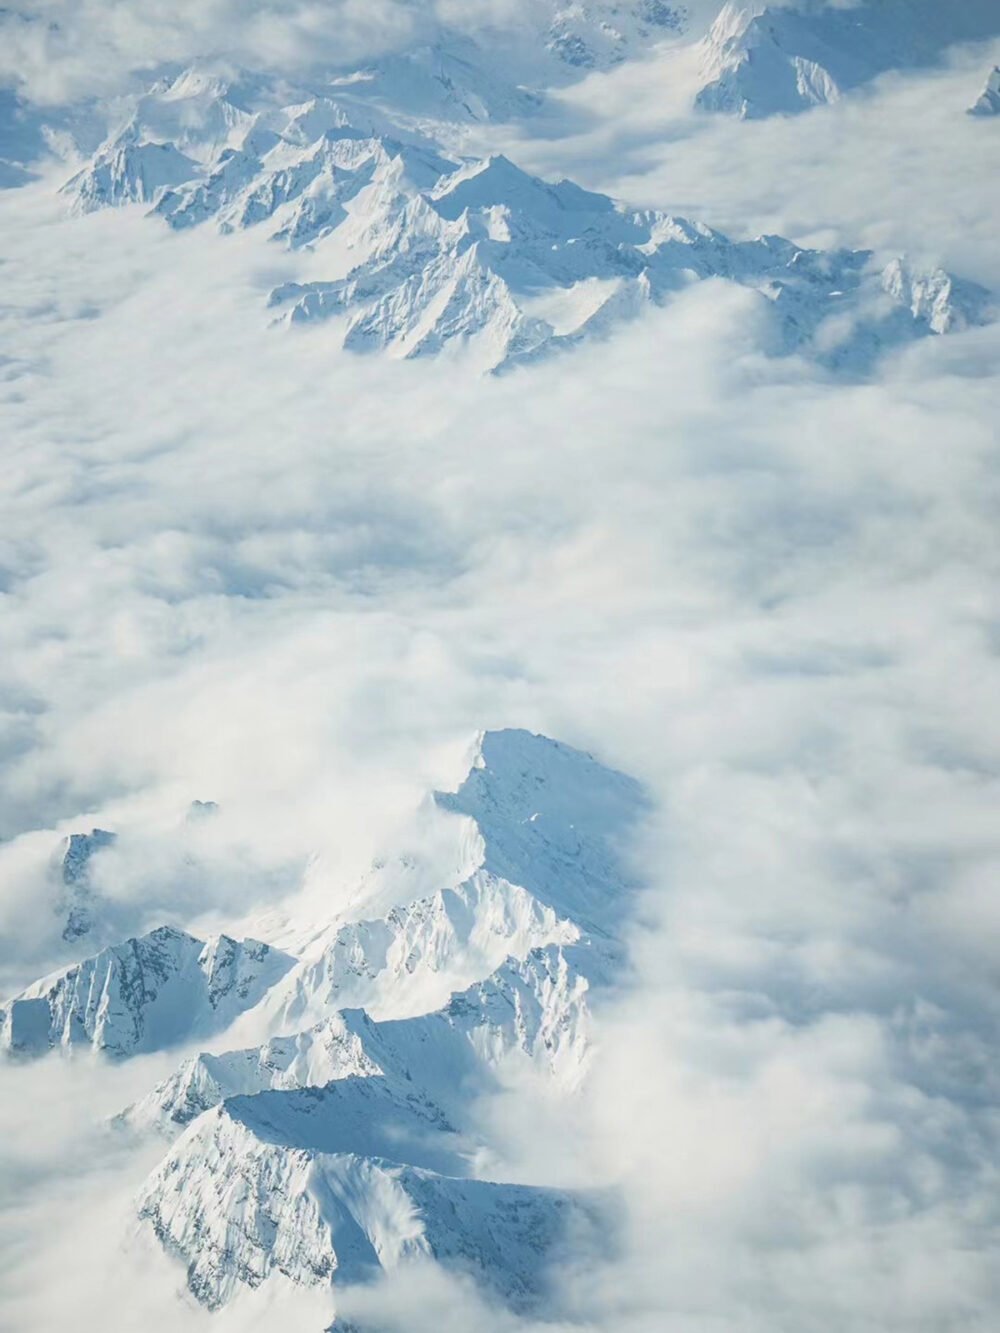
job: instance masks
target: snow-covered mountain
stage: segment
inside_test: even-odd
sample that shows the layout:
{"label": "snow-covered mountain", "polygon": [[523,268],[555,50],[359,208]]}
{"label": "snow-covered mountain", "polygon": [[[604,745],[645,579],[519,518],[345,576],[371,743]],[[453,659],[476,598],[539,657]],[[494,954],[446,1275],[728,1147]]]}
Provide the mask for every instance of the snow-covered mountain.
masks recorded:
{"label": "snow-covered mountain", "polygon": [[[566,747],[518,732],[486,733],[468,777],[455,793],[436,793],[438,807],[471,820],[475,871],[455,887],[390,911],[385,918],[339,926],[328,941],[319,936],[319,957],[305,960],[278,982],[260,1004],[258,1018],[283,1033],[258,1047],[192,1057],[121,1119],[134,1127],[177,1127],[230,1095],[325,1084],[333,1079],[379,1075],[400,1089],[420,1085],[457,1120],[471,1083],[482,1083],[514,1051],[543,1066],[564,1087],[576,1086],[586,1065],[590,993],[621,971],[619,935],[634,885],[620,858],[621,846],[644,809],[645,799],[637,783]],[[357,1003],[392,1015],[376,1022]],[[428,1013],[428,1001],[447,996],[444,1006]],[[463,987],[455,983],[471,975],[483,978]],[[316,1025],[296,1032],[309,1019]]]}
{"label": "snow-covered mountain", "polygon": [[218,1308],[241,1288],[255,1288],[275,1272],[307,1286],[358,1282],[423,1256],[477,1277],[514,1306],[528,1305],[544,1293],[547,1267],[572,1218],[576,1247],[580,1244],[580,1222],[591,1215],[584,1202],[557,1191],[469,1178],[459,1136],[439,1121],[435,1108],[415,1097],[401,1102],[378,1076],[334,1082],[321,1089],[233,1098],[197,1118],[144,1187],[138,1209],[164,1246],[185,1264],[189,1288],[208,1308]]}
{"label": "snow-covered mountain", "polygon": [[95,912],[99,910],[100,902],[91,882],[91,863],[94,856],[102,849],[114,844],[117,835],[109,831],[94,827],[90,833],[76,833],[68,835],[62,845],[59,867],[59,874],[63,890],[56,904],[57,913],[66,918],[62,934],[64,940],[73,941],[90,932],[94,924]]}
{"label": "snow-covered mountain", "polygon": [[451,992],[496,969],[512,951],[519,956],[549,943],[571,943],[579,939],[579,928],[520,886],[479,869],[458,885],[390,910],[385,917],[335,926],[319,938],[303,961],[276,987],[265,1003],[270,1027],[284,1032],[317,1022],[332,1007],[363,1005],[379,1013],[419,1013],[442,1003]]}
{"label": "snow-covered mountain", "polygon": [[[429,6],[413,5],[409,15],[412,43],[344,63],[335,44],[323,42],[323,56],[294,91],[303,100],[330,93],[371,115],[390,112],[394,121],[437,136],[474,123],[520,120],[540,109],[547,91],[647,54],[651,46],[664,39],[676,40],[688,30],[688,6],[671,0],[539,0],[495,19],[451,24],[436,19]],[[93,98],[65,106],[34,106],[14,88],[0,87],[0,189],[21,186],[34,178],[36,166],[54,151],[60,156],[73,146],[89,155],[110,127],[116,146],[102,154],[91,185],[95,199],[126,190],[133,202],[148,202],[159,186],[185,181],[187,147],[202,161],[198,131],[214,124],[216,151],[281,88],[293,92],[286,79],[244,72],[232,80],[230,52],[215,52],[211,68],[192,71],[168,62],[155,67],[159,79],[146,95],[127,93],[109,100],[113,124],[107,126],[105,105]],[[15,29],[28,18],[14,10],[0,10]]]}
{"label": "snow-covered mountain", "polygon": [[628,861],[648,800],[639,784],[576,750],[521,730],[482,734],[466,777],[453,791],[435,793],[429,815],[459,821],[452,880],[427,897],[389,907],[384,915],[304,932],[310,941],[300,958],[262,944],[222,936],[208,942],[166,926],[38,982],[0,1010],[4,1047],[20,1056],[83,1044],[117,1059],[221,1033],[232,1025],[266,1034],[257,1045],[199,1053],[117,1118],[118,1127],[179,1137],[141,1191],[140,1216],[184,1266],[191,1292],[212,1308],[275,1273],[309,1285],[353,1281],[421,1254],[475,1274],[515,1307],[542,1297],[545,1268],[570,1223],[577,1248],[584,1230],[601,1226],[593,1200],[478,1177],[491,1150],[475,1108],[512,1067],[568,1098],[584,1080],[591,1052],[592,1006],[626,967],[621,937],[638,883]]}
{"label": "snow-covered mountain", "polygon": [[495,1071],[516,1051],[542,1068],[565,1089],[579,1085],[588,1060],[591,1019],[588,1001],[595,955],[573,947],[551,946],[532,950],[526,958],[512,957],[487,979],[453,995],[444,1007],[427,1015],[376,1022],[362,1009],[343,1009],[307,1031],[272,1039],[260,1047],[191,1057],[142,1100],[122,1113],[121,1123],[135,1129],[157,1128],[171,1135],[200,1114],[232,1096],[324,1085],[340,1078],[381,1077],[401,1096],[418,1086],[458,1124],[472,1099],[487,1088]]}
{"label": "snow-covered mountain", "polygon": [[847,92],[890,70],[918,67],[936,62],[950,45],[1000,34],[1000,8],[991,0],[962,0],[958,3],[941,3],[937,0],[857,0],[849,5],[829,0],[802,0],[788,5],[731,0],[723,8],[702,47],[703,85],[695,101],[703,109],[752,118],[803,111],[811,106],[836,101]]}
{"label": "snow-covered mountain", "polygon": [[[348,204],[334,234],[347,256],[344,275],[327,282],[288,283],[272,291],[271,302],[294,325],[338,318],[344,346],[357,351],[385,351],[408,359],[442,352],[453,342],[472,348],[484,367],[495,370],[604,335],[651,304],[661,304],[693,282],[717,277],[759,292],[772,329],[772,352],[801,351],[836,369],[863,373],[885,347],[989,320],[994,312],[990,293],[940,271],[912,273],[900,260],[880,269],[869,251],[809,251],[777,236],[737,243],[709,227],[657,212],[633,210],[564,181],[552,185],[522,171],[502,155],[453,168],[429,189],[416,189],[396,163]],[[932,318],[917,295],[930,284],[944,295]],[[273,233],[294,240],[302,235],[302,211]],[[158,207],[169,210],[173,196],[167,192]],[[330,212],[323,208],[320,226],[330,226]]]}
{"label": "snow-covered mountain", "polygon": [[291,325],[333,321],[344,347],[412,358],[460,349],[491,371],[604,335],[651,304],[661,304],[690,283],[714,277],[749,287],[761,295],[772,353],[804,352],[836,370],[863,374],[882,350],[917,337],[987,321],[994,311],[988,292],[941,272],[912,272],[900,261],[881,268],[868,251],[810,251],[776,236],[738,243],[703,225],[650,210],[636,210],[565,181],[549,184],[499,155],[467,162],[447,157],[421,133],[350,95],[329,95],[281,105],[274,88],[189,73],[143,98],[134,116],[65,187],[76,209],[140,202],[176,230],[212,220],[222,231],[254,227],[291,249],[312,248],[330,265],[331,279],[286,283],[272,291],[270,304]]}
{"label": "snow-covered mountain", "polygon": [[563,918],[573,919],[588,936],[617,937],[630,909],[629,899],[636,886],[637,871],[628,862],[637,825],[648,810],[648,799],[639,782],[566,745],[517,729],[485,733],[480,739],[470,771],[455,792],[435,792],[436,806],[473,822],[481,843],[476,850],[483,871],[519,884]]}
{"label": "snow-covered mountain", "polygon": [[[273,1037],[259,1047],[191,1057],[168,1079],[118,1119],[134,1130],[185,1131],[143,1189],[139,1210],[165,1246],[185,1263],[190,1290],[212,1308],[277,1271],[304,1284],[352,1281],[421,1253],[474,1272],[515,1305],[539,1296],[545,1261],[569,1219],[594,1219],[592,1204],[562,1194],[472,1178],[484,1144],[471,1112],[508,1060],[517,1060],[569,1096],[584,1076],[589,1053],[590,997],[623,963],[614,934],[627,918],[634,881],[622,858],[647,803],[637,783],[562,745],[522,731],[484,734],[468,777],[454,793],[437,793],[438,806],[470,822],[466,847],[476,866],[460,885],[374,922],[338,930],[316,964],[304,962],[260,1005],[260,1019],[281,1029],[301,1013],[326,1014],[313,1028]],[[437,983],[486,963],[496,949],[515,950],[500,966],[431,1012],[377,1021],[362,1009],[339,1009],[346,987],[378,988],[383,1008],[413,1009],[408,978],[426,971]],[[534,945],[536,924],[565,942]],[[283,988],[303,1004],[273,1004]]]}
{"label": "snow-covered mountain", "polygon": [[339,87],[427,129],[448,122],[509,121],[534,114],[542,103],[546,89],[574,82],[594,70],[606,70],[631,59],[643,58],[657,41],[675,40],[688,30],[688,6],[668,0],[559,0],[555,4],[544,1],[519,8],[517,24],[499,22],[475,34],[440,25],[426,41],[355,67],[333,72]]}
{"label": "snow-covered mountain", "polygon": [[206,941],[165,925],[142,937],[131,939],[33,984],[0,1008],[0,1045],[19,1055],[39,1056],[53,1047],[87,1046],[117,1059],[166,1047],[225,1028],[243,1010],[253,1007],[295,961],[291,957],[256,940],[238,941],[222,935]]}
{"label": "snow-covered mountain", "polygon": [[[466,124],[520,119],[538,112],[547,89],[645,54],[653,42],[685,31],[687,8],[664,0],[571,0],[570,4],[544,2],[523,8],[518,25],[503,23],[471,31],[422,21],[420,41],[358,63],[317,67],[292,84],[287,77],[245,70],[234,73],[228,58],[187,69],[165,69],[150,89],[119,104],[99,161],[92,202],[101,202],[101,187],[113,192],[126,184],[134,201],[147,202],[156,186],[190,179],[189,157],[204,166],[227,148],[239,149],[251,128],[264,136],[279,129],[283,107],[333,99],[354,125],[384,135],[392,127],[434,139]],[[45,121],[13,98],[0,104],[0,123],[23,124],[22,147],[42,151]]]}
{"label": "snow-covered mountain", "polygon": [[995,67],[989,75],[982,93],[975,103],[969,109],[969,114],[977,116],[995,116],[1000,115],[1000,67]]}

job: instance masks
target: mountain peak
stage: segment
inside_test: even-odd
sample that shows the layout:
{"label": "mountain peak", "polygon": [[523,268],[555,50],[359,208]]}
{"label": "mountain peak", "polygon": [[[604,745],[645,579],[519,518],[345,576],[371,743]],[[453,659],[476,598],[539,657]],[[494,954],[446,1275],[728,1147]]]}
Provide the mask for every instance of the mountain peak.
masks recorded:
{"label": "mountain peak", "polygon": [[81,962],[38,981],[0,1008],[0,1041],[7,1050],[25,1056],[39,1056],[54,1047],[89,1047],[111,1058],[122,1058],[168,1047],[190,1037],[223,1029],[243,1010],[253,1007],[294,962],[291,957],[256,940],[236,941],[224,935],[205,941],[171,925],[162,925],[147,934],[110,947]]}
{"label": "mountain peak", "polygon": [[60,866],[60,874],[63,890],[56,905],[56,911],[67,918],[62,934],[64,940],[73,941],[88,933],[93,928],[95,912],[101,903],[91,883],[92,860],[97,853],[116,843],[116,835],[108,830],[94,828],[88,833],[72,833],[64,840]]}
{"label": "mountain peak", "polygon": [[[412,1103],[395,1102],[377,1077],[301,1092],[232,1099],[201,1117],[173,1149],[142,1191],[138,1210],[164,1245],[186,1265],[189,1288],[211,1310],[223,1305],[241,1285],[255,1288],[275,1273],[307,1286],[357,1282],[424,1256],[473,1274],[515,1307],[536,1301],[542,1292],[546,1260],[570,1224],[593,1224],[593,1210],[562,1192],[469,1178],[457,1155],[443,1153],[440,1130],[427,1142],[429,1125]],[[449,1165],[449,1173],[397,1161],[400,1152]]]}
{"label": "mountain peak", "polygon": [[1000,9],[993,0],[970,0],[944,5],[938,0],[853,0],[849,5],[830,0],[801,0],[787,5],[731,0],[723,8],[702,46],[704,83],[695,100],[700,109],[754,119],[777,114],[793,114],[838,100],[848,91],[891,69],[919,68],[939,61],[950,44],[993,36],[1000,32]]}
{"label": "mountain peak", "polygon": [[431,193],[435,206],[444,217],[453,218],[466,208],[479,209],[502,205],[514,212],[528,211],[536,221],[544,221],[555,231],[566,231],[568,223],[559,215],[565,213],[587,213],[604,214],[614,210],[613,201],[606,196],[587,191],[567,180],[551,184],[524,171],[503,154],[496,154],[460,167],[442,180]]}
{"label": "mountain peak", "polygon": [[483,869],[526,888],[561,914],[606,934],[623,911],[621,896],[635,883],[623,862],[649,804],[640,783],[603,765],[584,752],[525,730],[484,731],[479,739],[471,769],[455,793],[435,793],[436,803],[443,809],[473,818],[484,841]]}
{"label": "mountain peak", "polygon": [[1000,115],[1000,66],[996,66],[991,72],[987,79],[983,92],[977,100],[969,110],[970,115],[987,117]]}

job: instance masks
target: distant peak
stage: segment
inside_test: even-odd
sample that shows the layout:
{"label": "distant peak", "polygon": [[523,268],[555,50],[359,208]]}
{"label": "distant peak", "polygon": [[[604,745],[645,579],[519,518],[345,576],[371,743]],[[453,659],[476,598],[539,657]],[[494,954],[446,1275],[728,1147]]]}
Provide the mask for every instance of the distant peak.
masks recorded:
{"label": "distant peak", "polygon": [[90,860],[98,850],[113,845],[116,840],[116,834],[100,828],[94,828],[88,833],[71,833],[64,839],[64,853],[62,859],[62,873],[65,884],[77,882],[86,874]]}
{"label": "distant peak", "polygon": [[969,110],[969,115],[980,116],[1000,116],[1000,66],[995,66],[989,75],[982,93],[978,99]]}

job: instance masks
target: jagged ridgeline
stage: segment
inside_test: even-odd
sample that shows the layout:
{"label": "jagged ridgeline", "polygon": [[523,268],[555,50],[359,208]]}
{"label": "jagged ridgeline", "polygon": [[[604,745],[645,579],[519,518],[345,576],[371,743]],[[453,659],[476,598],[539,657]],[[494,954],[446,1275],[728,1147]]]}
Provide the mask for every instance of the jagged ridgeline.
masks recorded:
{"label": "jagged ridgeline", "polygon": [[[455,792],[435,794],[436,818],[463,820],[463,864],[429,896],[393,905],[384,914],[311,931],[309,949],[299,956],[254,940],[203,939],[166,927],[124,942],[36,983],[0,1009],[2,1043],[15,1059],[83,1045],[114,1061],[216,1034],[213,1053],[196,1051],[181,1060],[176,1072],[115,1118],[114,1132],[167,1140],[167,1154],[139,1192],[138,1215],[181,1265],[194,1296],[213,1309],[270,1278],[332,1289],[428,1256],[475,1277],[514,1308],[544,1309],[551,1265],[571,1238],[577,1261],[606,1233],[609,1202],[581,1193],[483,1178],[481,1166],[490,1147],[475,1108],[512,1066],[543,1082],[553,1095],[572,1098],[585,1080],[592,1047],[593,1013],[627,966],[622,941],[637,886],[627,862],[649,804],[639,784],[575,749],[519,730],[483,734],[467,776]],[[224,1030],[235,1022],[259,1042],[225,1050]]]}
{"label": "jagged ridgeline", "polygon": [[777,114],[795,114],[837,100],[887,71],[933,66],[951,44],[985,39],[1000,33],[1000,7],[992,0],[956,0],[955,4],[932,0],[853,0],[849,3],[814,0],[785,4],[767,4],[735,0],[724,5],[703,44],[703,81],[695,102],[700,109],[759,120]]}
{"label": "jagged ridgeline", "polygon": [[[719,279],[753,289],[761,298],[764,350],[772,354],[802,353],[843,374],[864,375],[886,348],[992,320],[996,309],[988,291],[938,270],[916,271],[900,258],[886,265],[867,251],[806,249],[776,235],[738,242],[698,222],[629,206],[566,181],[546,182],[522,170],[501,154],[469,162],[443,148],[430,115],[388,104],[384,79],[301,86],[257,76],[227,77],[193,69],[153,87],[64,188],[73,208],[83,211],[135,203],[147,206],[154,219],[177,230],[210,223],[224,232],[248,228],[292,250],[312,250],[311,268],[328,263],[329,278],[281,284],[269,296],[277,321],[295,325],[327,324],[329,333],[354,352],[383,351],[401,359],[460,352],[486,370],[506,369],[601,336],[699,280]],[[481,114],[522,114],[523,90],[483,79]],[[434,107],[435,115],[469,113],[452,72],[448,108]],[[734,62],[735,36],[720,48]]]}

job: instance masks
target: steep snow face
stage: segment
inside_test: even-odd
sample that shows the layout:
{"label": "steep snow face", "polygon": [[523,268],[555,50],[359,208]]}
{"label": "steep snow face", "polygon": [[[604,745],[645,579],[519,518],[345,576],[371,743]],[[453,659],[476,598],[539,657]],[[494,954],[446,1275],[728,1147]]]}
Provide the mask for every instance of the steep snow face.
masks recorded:
{"label": "steep snow face", "polygon": [[381,1076],[403,1098],[418,1089],[461,1125],[470,1102],[490,1085],[491,1076],[512,1054],[527,1059],[567,1091],[579,1086],[588,1062],[591,1018],[587,999],[594,956],[581,948],[552,946],[532,951],[525,960],[511,958],[490,977],[452,996],[445,1008],[420,1017],[376,1022],[362,1009],[348,1009],[295,1036],[274,1038],[262,1046],[218,1055],[203,1053],[184,1062],[177,1072],[119,1117],[120,1122],[138,1130],[155,1128],[170,1134],[230,1096],[324,1085],[338,1079]]}
{"label": "steep snow face", "polygon": [[[705,226],[656,212],[635,212],[567,182],[548,184],[523,172],[501,155],[456,167],[430,190],[366,188],[348,206],[341,231],[349,264],[345,276],[332,281],[282,285],[270,298],[292,324],[337,318],[344,345],[356,350],[382,350],[408,359],[438,352],[454,341],[469,347],[485,368],[498,369],[605,334],[652,302],[661,303],[692,282],[716,276],[751,287],[767,302],[774,352],[804,351],[836,369],[863,374],[883,349],[939,329],[905,303],[879,300],[893,290],[881,281],[868,252],[805,250],[777,236],[737,243]],[[968,322],[984,322],[993,316],[990,295],[978,287],[953,283]],[[568,317],[557,326],[539,314],[552,293],[566,293]],[[851,339],[839,344],[828,332],[848,319]]]}
{"label": "steep snow face", "polygon": [[458,884],[388,912],[385,917],[338,926],[269,994],[263,1007],[270,1030],[284,1034],[317,1023],[336,1008],[363,1006],[379,1017],[403,1017],[427,1012],[444,1004],[450,995],[493,973],[510,956],[524,958],[535,948],[584,942],[610,950],[627,906],[629,882],[620,858],[645,809],[640,785],[576,750],[520,730],[485,733],[478,745],[474,768],[456,793],[436,793],[438,807],[470,819],[466,852],[473,869]]}
{"label": "steep snow face", "polygon": [[942,270],[914,271],[901,259],[889,264],[881,275],[883,286],[894,301],[908,308],[914,319],[923,322],[935,333],[942,334],[972,326],[980,322],[982,311],[981,291],[969,284],[960,283]]}
{"label": "steep snow face", "polygon": [[[478,1276],[514,1304],[522,1304],[541,1293],[546,1260],[580,1205],[554,1191],[461,1178],[463,1160],[438,1142],[455,1136],[439,1129],[425,1142],[431,1126],[422,1107],[396,1103],[377,1078],[352,1080],[306,1094],[269,1094],[229,1100],[193,1124],[145,1187],[138,1207],[164,1245],[185,1263],[191,1291],[210,1308],[218,1308],[241,1286],[256,1287],[275,1271],[305,1286],[358,1281],[422,1255]],[[449,1174],[396,1160],[401,1148],[410,1157],[450,1167]]]}
{"label": "steep snow face", "polygon": [[995,67],[991,72],[981,95],[969,110],[969,115],[982,116],[995,116],[1000,115],[1000,67]]}
{"label": "steep snow face", "polygon": [[75,194],[74,206],[78,212],[89,212],[104,206],[116,206],[128,203],[153,203],[163,190],[192,178],[197,170],[197,164],[169,143],[137,142],[130,133],[99,150],[90,165],[69,182],[67,188]]}
{"label": "steep snow face", "polygon": [[115,844],[116,834],[95,827],[89,834],[71,834],[64,840],[60,866],[60,876],[63,890],[56,905],[57,914],[66,916],[66,923],[62,933],[63,940],[73,941],[90,932],[94,924],[95,913],[99,908],[99,899],[91,883],[91,859],[102,849]]}
{"label": "steep snow face", "polygon": [[154,1128],[172,1135],[207,1110],[232,1096],[254,1094],[263,1091],[323,1086],[340,1078],[376,1076],[384,1072],[366,1053],[364,1044],[350,1021],[349,1014],[364,1015],[363,1010],[335,1014],[312,1029],[286,1037],[276,1037],[260,1047],[226,1052],[220,1055],[202,1053],[184,1061],[174,1075],[160,1083],[154,1090],[118,1116],[118,1123],[140,1131]]}
{"label": "steep snow face", "polygon": [[463,1122],[470,1100],[491,1085],[492,1075],[512,1056],[523,1057],[566,1092],[574,1090],[583,1079],[590,1052],[591,1022],[589,995],[604,979],[600,957],[582,946],[535,949],[525,960],[510,959],[488,979],[452,996],[443,1010],[418,1018],[374,1023],[365,1015],[351,1016],[367,1053],[397,1086],[421,1086],[458,1124]]}
{"label": "steep snow face", "polygon": [[799,112],[815,105],[836,101],[846,92],[891,69],[909,68],[934,63],[950,44],[989,37],[1000,32],[1000,8],[991,0],[964,0],[957,4],[942,4],[937,0],[859,0],[849,5],[813,0],[787,5],[769,5],[732,0],[723,9],[703,45],[704,85],[696,100],[700,108],[751,118]]}
{"label": "steep snow face", "polygon": [[483,869],[526,887],[536,898],[587,929],[615,935],[628,908],[626,896],[635,883],[624,867],[624,859],[647,807],[642,787],[633,779],[604,766],[583,752],[528,732],[514,729],[482,734],[470,772],[456,792],[434,794],[439,807],[474,819],[483,841]]}
{"label": "steep snow face", "polygon": [[242,1011],[255,1005],[293,964],[293,958],[255,940],[236,941],[224,935],[207,942],[170,927],[163,927],[110,948],[79,964],[37,982],[0,1009],[0,1041],[7,1050],[20,1055],[38,1055],[55,1046],[88,1046],[116,1059],[168,1047],[184,1039],[223,1029]]}

